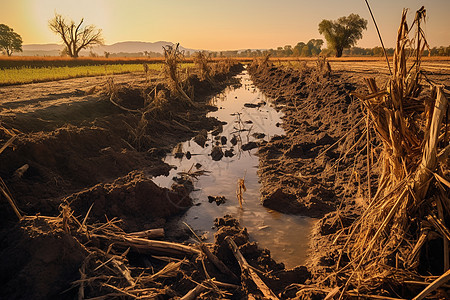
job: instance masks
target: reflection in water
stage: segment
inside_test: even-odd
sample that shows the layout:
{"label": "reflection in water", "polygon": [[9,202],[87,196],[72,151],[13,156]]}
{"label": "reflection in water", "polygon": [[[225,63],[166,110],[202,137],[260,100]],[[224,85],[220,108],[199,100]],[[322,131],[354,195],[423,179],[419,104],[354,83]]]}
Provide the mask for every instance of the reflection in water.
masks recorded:
{"label": "reflection in water", "polygon": [[[208,141],[203,148],[191,140],[182,144],[183,151],[189,151],[193,156],[189,159],[183,158],[179,159],[172,155],[168,155],[165,160],[169,164],[177,167],[167,177],[161,176],[154,179],[157,184],[168,187],[172,184],[171,179],[179,172],[188,170],[197,164],[201,164],[201,169],[212,172],[199,178],[195,185],[196,189],[191,195],[197,205],[189,209],[184,216],[185,221],[192,227],[208,235],[208,240],[212,241],[214,232],[211,228],[215,218],[229,214],[238,219],[242,226],[247,227],[250,237],[264,247],[269,249],[276,260],[280,262],[284,262],[287,267],[293,267],[305,262],[308,245],[308,239],[314,220],[307,217],[286,215],[264,208],[260,202],[259,185],[257,173],[258,164],[257,149],[242,152],[241,146],[250,142],[257,142],[263,139],[268,140],[273,136],[283,134],[283,130],[276,125],[281,122],[279,113],[269,105],[269,101],[253,84],[245,70],[239,77],[242,83],[241,87],[234,89],[230,88],[211,101],[220,109],[208,115],[227,123],[223,127],[223,132],[216,137],[208,132]],[[219,161],[212,160],[210,155],[212,147],[218,145],[223,151],[232,149],[235,155],[231,157],[224,157]],[[239,206],[236,193],[238,179],[244,177],[247,190],[244,194],[244,202],[242,210]],[[208,202],[208,196],[225,196],[227,202],[219,206]],[[233,146],[233,139],[238,143]]]}

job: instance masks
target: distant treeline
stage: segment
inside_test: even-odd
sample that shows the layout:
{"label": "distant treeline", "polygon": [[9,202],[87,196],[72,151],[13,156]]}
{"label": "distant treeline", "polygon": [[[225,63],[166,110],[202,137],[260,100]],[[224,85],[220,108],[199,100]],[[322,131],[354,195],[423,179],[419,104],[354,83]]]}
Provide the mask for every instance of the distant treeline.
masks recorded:
{"label": "distant treeline", "polygon": [[[130,57],[151,58],[160,58],[165,56],[161,53],[150,51],[144,51],[142,52],[132,53],[122,52],[116,53],[104,52],[104,57],[109,58],[121,58],[125,57],[126,58]],[[97,57],[100,55],[98,55],[94,52],[91,51],[89,54],[90,57]]]}
{"label": "distant treeline", "polygon": [[[252,50],[250,49],[242,51],[234,50],[236,51],[229,51],[213,52],[211,53],[212,57],[259,57],[269,54],[273,57],[311,57],[321,55],[330,56],[334,56],[335,54],[333,50],[326,49],[322,49],[324,41],[320,39],[312,39],[306,43],[300,42],[295,46],[287,45],[283,47],[278,47],[277,49],[261,50]],[[353,47],[343,51],[343,56],[382,56],[384,55],[382,47],[367,48]],[[450,46],[446,47],[442,46],[440,47],[434,47],[430,50],[424,50],[424,56],[450,56]],[[394,53],[394,48],[387,48],[386,51],[388,56],[392,56]]]}

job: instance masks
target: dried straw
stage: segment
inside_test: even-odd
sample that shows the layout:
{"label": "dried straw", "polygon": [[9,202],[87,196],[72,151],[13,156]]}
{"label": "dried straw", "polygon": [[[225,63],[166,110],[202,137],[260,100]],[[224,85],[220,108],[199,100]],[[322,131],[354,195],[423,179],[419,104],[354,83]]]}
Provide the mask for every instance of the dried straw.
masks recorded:
{"label": "dried straw", "polygon": [[181,86],[181,81],[180,77],[179,65],[184,58],[183,52],[179,50],[179,45],[178,43],[173,46],[169,45],[163,47],[165,60],[164,63],[164,73],[168,83],[169,87],[172,91],[176,93],[187,103],[192,106],[196,106],[192,100],[186,93]]}
{"label": "dried straw", "polygon": [[241,208],[243,208],[243,201],[244,203],[243,193],[246,192],[245,179],[245,175],[244,178],[239,178],[238,180],[236,193],[237,197],[240,207]]}
{"label": "dried straw", "polygon": [[[382,163],[377,192],[374,197],[369,197],[367,210],[347,229],[347,237],[340,250],[349,257],[350,262],[338,271],[340,277],[345,283],[340,292],[340,299],[347,295],[347,289],[354,288],[361,293],[373,291],[388,282],[394,286],[399,285],[405,278],[420,277],[417,273],[419,252],[426,242],[429,231],[429,223],[435,224],[435,230],[443,239],[447,239],[448,228],[444,221],[449,216],[448,211],[441,210],[439,220],[435,207],[441,205],[441,198],[432,196],[438,183],[448,181],[442,172],[445,167],[444,160],[438,160],[438,153],[445,153],[443,140],[448,127],[443,122],[443,118],[447,111],[447,100],[440,86],[432,86],[429,95],[420,97],[424,89],[422,82],[421,59],[423,52],[428,45],[420,24],[425,20],[426,12],[423,6],[416,14],[413,24],[409,27],[406,20],[407,10],[403,11],[397,37],[397,42],[393,60],[393,72],[384,89],[379,89],[373,77],[365,80],[369,90],[369,95],[356,95],[362,102],[367,112],[367,133],[370,132],[370,123],[382,142],[383,149],[380,159]],[[441,185],[439,193],[448,194],[448,189]],[[370,161],[368,157],[368,178],[371,172]],[[409,38],[410,32],[415,32],[414,39]]]}

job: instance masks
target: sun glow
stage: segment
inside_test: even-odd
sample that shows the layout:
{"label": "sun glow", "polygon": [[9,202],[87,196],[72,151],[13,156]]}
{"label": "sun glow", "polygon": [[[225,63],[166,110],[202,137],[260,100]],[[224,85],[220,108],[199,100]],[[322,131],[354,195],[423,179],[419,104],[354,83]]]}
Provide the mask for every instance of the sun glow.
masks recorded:
{"label": "sun glow", "polygon": [[[149,42],[164,41],[179,42],[186,48],[217,50],[248,49],[264,49],[296,44],[301,41],[306,42],[310,39],[324,38],[318,33],[318,25],[322,19],[336,19],[354,12],[366,19],[371,19],[363,0],[344,0],[340,1],[330,0],[317,1],[295,0],[282,0],[277,2],[266,0],[238,0],[218,1],[196,0],[185,1],[149,0],[81,0],[77,1],[59,0],[31,0],[1,1],[0,22],[10,26],[21,35],[25,44],[59,43],[59,38],[48,29],[48,22],[56,12],[77,22],[83,17],[86,24],[92,24],[103,30],[103,35],[106,44],[127,41],[138,41]],[[380,30],[388,47],[392,47],[400,14],[404,7],[409,7],[412,12],[425,4],[428,18],[425,28],[427,32],[431,46],[449,45],[450,36],[447,30],[450,26],[450,19],[445,15],[450,9],[450,0],[402,0],[396,1],[380,0],[371,2],[372,8],[379,23]],[[364,47],[373,47],[379,45],[379,40],[373,25],[370,21],[368,26],[357,46]]]}

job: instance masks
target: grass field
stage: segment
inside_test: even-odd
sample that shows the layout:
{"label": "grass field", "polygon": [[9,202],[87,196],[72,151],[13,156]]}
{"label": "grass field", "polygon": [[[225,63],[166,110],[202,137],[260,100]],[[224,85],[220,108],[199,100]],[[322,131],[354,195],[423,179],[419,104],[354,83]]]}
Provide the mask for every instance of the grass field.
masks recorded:
{"label": "grass field", "polygon": [[[121,65],[88,66],[66,67],[54,67],[32,68],[27,67],[19,68],[13,68],[0,70],[0,85],[6,85],[30,83],[56,80],[90,76],[109,75],[143,71],[143,65],[139,64],[119,64]],[[148,67],[154,70],[161,70],[161,64],[153,64]]]}
{"label": "grass field", "polygon": [[[137,72],[144,72],[144,68],[142,64],[113,64],[109,65],[103,65],[64,67],[48,67],[34,68],[28,67],[14,68],[0,69],[0,86],[31,83],[67,79],[80,77],[97,76],[110,75]],[[158,72],[162,70],[162,64],[159,63],[148,64],[149,70]],[[186,63],[181,66],[183,68],[193,67],[193,63]]]}
{"label": "grass field", "polygon": [[[86,57],[75,59],[63,57],[12,57],[0,56],[0,86],[57,80],[81,77],[109,75],[144,71],[143,64],[146,63],[150,70],[161,71],[162,67],[163,59],[159,58],[115,58],[111,59],[101,58],[90,58]],[[344,57],[340,58],[327,58],[333,65],[337,63],[341,67],[345,66],[347,68],[353,66],[357,69],[363,67],[368,63],[373,64],[379,64],[379,68],[387,71],[383,57]],[[305,58],[289,57],[287,58],[271,58],[270,60],[276,64],[287,64],[301,67],[306,63],[311,66],[317,61],[316,57]],[[447,69],[449,57],[427,57],[423,59],[428,63],[430,69],[442,68],[442,62]],[[240,57],[242,58],[231,58],[244,63],[251,62],[253,58]],[[184,68],[193,66],[192,59],[186,59],[182,67]],[[222,59],[214,57],[213,61],[218,61]],[[352,62],[351,66],[346,65],[350,62]],[[433,67],[434,63],[439,63]]]}
{"label": "grass field", "polygon": [[[81,57],[76,59],[65,57],[57,57],[53,56],[51,57],[23,56],[13,56],[9,57],[0,55],[0,69],[28,67],[32,68],[49,67],[66,67],[86,66],[109,65],[139,64],[158,64],[164,62],[164,58],[115,58],[93,57]],[[251,61],[253,58],[231,58],[232,60],[245,61]],[[193,63],[193,58],[187,57],[183,62],[189,63]],[[212,58],[213,61],[219,61],[225,58]]]}

